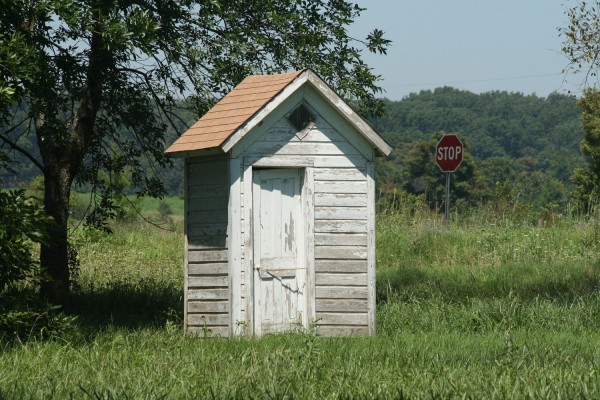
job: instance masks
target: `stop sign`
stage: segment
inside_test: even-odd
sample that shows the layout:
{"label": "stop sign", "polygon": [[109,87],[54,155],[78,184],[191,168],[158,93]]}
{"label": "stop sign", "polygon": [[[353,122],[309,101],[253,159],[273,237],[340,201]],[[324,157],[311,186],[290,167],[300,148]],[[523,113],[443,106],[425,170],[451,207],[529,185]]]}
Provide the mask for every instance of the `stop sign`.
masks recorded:
{"label": "stop sign", "polygon": [[463,145],[459,138],[454,134],[447,134],[442,137],[436,146],[436,161],[442,172],[454,172],[462,162],[463,156]]}

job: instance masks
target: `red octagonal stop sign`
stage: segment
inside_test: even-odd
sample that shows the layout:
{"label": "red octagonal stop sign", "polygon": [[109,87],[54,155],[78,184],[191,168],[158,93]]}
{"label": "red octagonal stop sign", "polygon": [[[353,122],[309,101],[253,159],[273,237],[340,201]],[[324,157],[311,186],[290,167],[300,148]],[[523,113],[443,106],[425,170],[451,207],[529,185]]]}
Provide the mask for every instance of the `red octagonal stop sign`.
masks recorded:
{"label": "red octagonal stop sign", "polygon": [[463,145],[459,138],[453,134],[449,134],[443,136],[437,144],[436,147],[436,161],[442,172],[454,172],[462,162],[463,156]]}

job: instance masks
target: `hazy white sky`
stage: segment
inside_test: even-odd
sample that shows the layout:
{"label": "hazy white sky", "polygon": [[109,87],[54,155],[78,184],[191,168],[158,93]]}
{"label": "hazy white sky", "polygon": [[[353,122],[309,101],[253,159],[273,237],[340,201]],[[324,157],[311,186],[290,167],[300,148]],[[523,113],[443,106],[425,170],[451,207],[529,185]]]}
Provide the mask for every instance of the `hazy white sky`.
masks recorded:
{"label": "hazy white sky", "polygon": [[386,37],[394,41],[386,56],[367,55],[366,61],[383,79],[384,96],[397,101],[410,93],[442,86],[450,86],[478,93],[494,90],[501,90],[546,96],[552,92],[580,94],[583,77],[579,75],[565,75],[561,72],[567,65],[567,60],[560,52],[562,41],[557,28],[566,26],[568,21],[564,11],[576,4],[578,0],[357,0],[358,4],[366,9],[350,30],[351,34],[364,38],[372,28],[378,28],[386,32]]}

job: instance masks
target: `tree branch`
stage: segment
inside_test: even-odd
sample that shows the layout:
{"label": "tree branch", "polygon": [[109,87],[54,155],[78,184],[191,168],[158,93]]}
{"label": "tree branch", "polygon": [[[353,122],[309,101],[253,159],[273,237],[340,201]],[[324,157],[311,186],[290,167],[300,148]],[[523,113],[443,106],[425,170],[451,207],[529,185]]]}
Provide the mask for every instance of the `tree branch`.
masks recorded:
{"label": "tree branch", "polygon": [[44,172],[44,166],[37,160],[26,150],[20,146],[15,143],[6,136],[5,135],[15,130],[29,119],[24,119],[23,121],[4,132],[4,134],[0,134],[0,138],[3,142],[7,144],[14,150],[19,152],[29,159],[43,174]]}

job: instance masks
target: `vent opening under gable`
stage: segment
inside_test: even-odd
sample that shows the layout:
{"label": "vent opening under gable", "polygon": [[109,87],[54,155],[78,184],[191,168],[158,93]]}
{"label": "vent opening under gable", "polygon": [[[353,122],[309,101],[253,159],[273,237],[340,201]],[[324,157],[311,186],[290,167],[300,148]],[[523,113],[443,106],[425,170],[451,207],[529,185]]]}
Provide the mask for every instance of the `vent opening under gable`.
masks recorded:
{"label": "vent opening under gable", "polygon": [[309,127],[315,122],[315,118],[306,106],[302,103],[292,111],[288,117],[289,122],[295,127],[298,132],[300,132]]}

